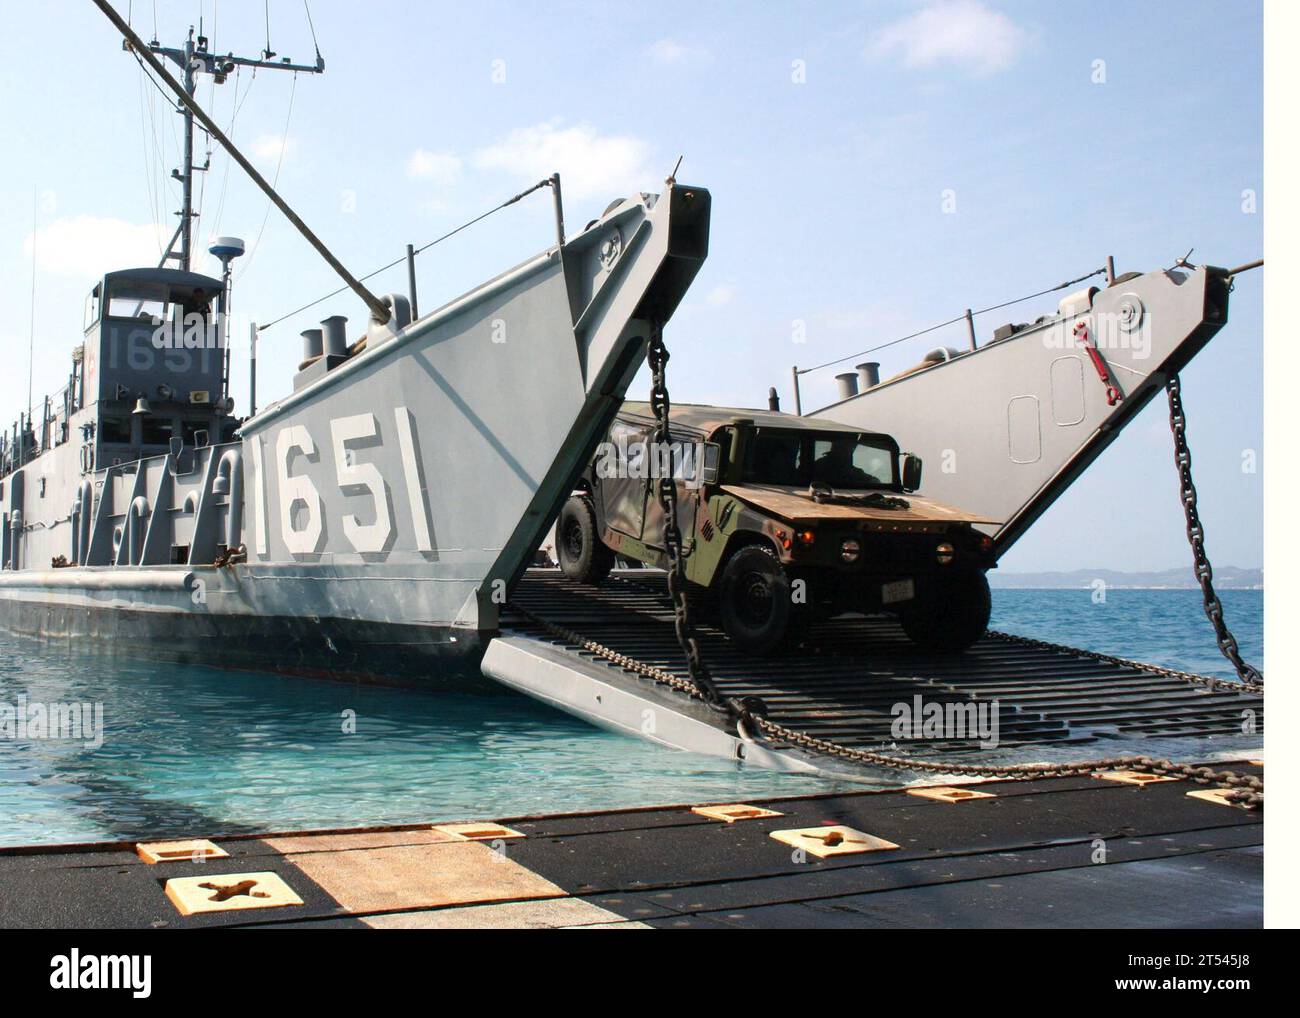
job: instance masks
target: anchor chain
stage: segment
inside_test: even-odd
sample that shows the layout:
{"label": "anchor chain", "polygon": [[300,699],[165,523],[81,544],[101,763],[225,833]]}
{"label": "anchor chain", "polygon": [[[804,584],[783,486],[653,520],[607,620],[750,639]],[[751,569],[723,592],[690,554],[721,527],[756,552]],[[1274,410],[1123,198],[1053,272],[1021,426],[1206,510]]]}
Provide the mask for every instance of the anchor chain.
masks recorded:
{"label": "anchor chain", "polygon": [[[676,639],[686,659],[688,674],[698,697],[714,710],[740,717],[761,706],[754,697],[738,700],[722,697],[701,657],[689,609],[686,587],[685,566],[681,532],[677,512],[677,485],[671,469],[666,475],[656,478],[655,495],[664,517],[663,540],[668,557],[667,586],[673,609]],[[652,328],[646,356],[652,373],[650,404],[655,421],[654,440],[657,451],[671,449],[670,413],[671,403],[666,380],[666,366],[670,356],[662,337],[662,326],[656,323]]]}
{"label": "anchor chain", "polygon": [[1170,375],[1166,383],[1171,429],[1174,438],[1175,460],[1180,482],[1180,495],[1184,510],[1188,540],[1192,550],[1195,574],[1202,590],[1205,613],[1213,626],[1220,652],[1231,663],[1242,682],[1258,690],[1262,690],[1263,674],[1242,659],[1236,639],[1225,622],[1222,603],[1213,588],[1213,570],[1205,549],[1203,525],[1199,517],[1197,492],[1192,475],[1191,454],[1186,435],[1186,417],[1181,398],[1181,382],[1177,373]]}

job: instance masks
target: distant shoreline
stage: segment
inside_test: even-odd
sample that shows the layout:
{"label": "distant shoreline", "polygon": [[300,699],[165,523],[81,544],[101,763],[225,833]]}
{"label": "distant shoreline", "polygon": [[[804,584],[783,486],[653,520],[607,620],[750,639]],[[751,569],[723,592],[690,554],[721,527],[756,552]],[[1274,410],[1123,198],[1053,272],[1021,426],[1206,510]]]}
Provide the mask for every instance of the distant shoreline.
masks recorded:
{"label": "distant shoreline", "polygon": [[[1092,589],[1091,585],[1032,583],[1010,583],[998,582],[991,574],[990,585],[993,590],[1077,590],[1086,591]],[[1170,585],[1125,584],[1106,582],[1106,588],[1113,590],[1176,590],[1199,591],[1200,587],[1194,584]],[[1265,587],[1261,584],[1253,586],[1221,584],[1216,582],[1214,586],[1216,591],[1235,590],[1253,590],[1262,592]]]}
{"label": "distant shoreline", "polygon": [[[1046,570],[1039,572],[1002,572],[995,569],[988,573],[990,584],[994,589],[1076,589],[1091,590],[1099,581],[1109,589],[1161,590],[1199,590],[1199,585],[1189,565],[1169,569],[1128,571],[1109,569]],[[1263,569],[1222,566],[1214,571],[1213,581],[1216,590],[1264,590]]]}

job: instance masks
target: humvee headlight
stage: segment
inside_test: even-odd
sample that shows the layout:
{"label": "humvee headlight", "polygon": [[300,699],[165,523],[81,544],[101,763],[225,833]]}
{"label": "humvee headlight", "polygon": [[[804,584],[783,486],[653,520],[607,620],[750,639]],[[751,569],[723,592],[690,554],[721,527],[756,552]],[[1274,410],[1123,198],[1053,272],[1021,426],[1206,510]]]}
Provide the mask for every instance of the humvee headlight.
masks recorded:
{"label": "humvee headlight", "polygon": [[939,564],[944,565],[951,564],[954,558],[955,551],[951,543],[944,542],[937,545],[936,550],[936,559]]}
{"label": "humvee headlight", "polygon": [[840,548],[840,557],[846,563],[851,563],[855,562],[860,558],[861,552],[861,546],[859,540],[850,538],[843,541]]}

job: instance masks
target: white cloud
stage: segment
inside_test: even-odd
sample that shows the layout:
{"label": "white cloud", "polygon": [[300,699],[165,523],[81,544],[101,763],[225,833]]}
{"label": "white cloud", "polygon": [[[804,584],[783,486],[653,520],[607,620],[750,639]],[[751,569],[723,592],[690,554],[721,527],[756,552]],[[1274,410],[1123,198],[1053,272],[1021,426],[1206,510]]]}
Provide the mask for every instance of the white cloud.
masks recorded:
{"label": "white cloud", "polygon": [[867,49],[869,55],[897,59],[908,68],[926,68],[949,64],[980,74],[989,74],[1009,67],[1032,40],[1031,32],[977,0],[939,0],[914,13],[886,26],[876,33]]}
{"label": "white cloud", "polygon": [[680,64],[696,59],[708,57],[708,51],[702,48],[685,44],[670,38],[659,39],[648,48],[648,52],[655,61],[666,64]]}
{"label": "white cloud", "polygon": [[251,150],[256,157],[262,160],[270,162],[277,162],[291,153],[296,146],[296,141],[291,137],[265,134],[256,138],[251,145]]}
{"label": "white cloud", "polygon": [[407,175],[412,178],[429,180],[441,186],[449,186],[455,183],[459,178],[462,166],[462,162],[460,158],[450,153],[432,152],[421,148],[414,150],[407,163]]}
{"label": "white cloud", "polygon": [[739,292],[736,286],[729,284],[719,284],[709,290],[704,299],[706,304],[713,307],[722,307],[732,302]]}
{"label": "white cloud", "polygon": [[34,235],[29,233],[24,242],[24,255],[30,259],[35,242],[37,267],[43,272],[76,278],[88,284],[106,272],[124,268],[156,265],[160,258],[160,249],[169,237],[158,224],[134,224],[119,219],[77,216],[55,220],[41,227]]}
{"label": "white cloud", "polygon": [[628,135],[602,135],[591,124],[583,123],[565,127],[558,119],[533,126],[514,130],[503,139],[476,152],[472,160],[479,168],[505,171],[531,183],[558,171],[561,175],[564,195],[579,198],[616,198],[650,187],[662,176],[649,169],[650,147],[644,140]]}

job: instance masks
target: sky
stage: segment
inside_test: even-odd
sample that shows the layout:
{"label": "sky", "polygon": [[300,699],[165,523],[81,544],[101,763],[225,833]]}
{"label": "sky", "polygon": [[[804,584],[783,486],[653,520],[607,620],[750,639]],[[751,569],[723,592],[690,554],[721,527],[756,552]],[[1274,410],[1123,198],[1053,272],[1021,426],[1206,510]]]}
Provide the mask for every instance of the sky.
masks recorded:
{"label": "sky", "polygon": [[[327,67],[323,76],[266,71],[200,84],[198,99],[348,267],[361,275],[450,230],[552,172],[561,172],[570,233],[598,215],[614,197],[657,189],[681,155],[680,182],[707,187],[714,198],[709,258],[666,332],[674,400],[760,406],[772,384],[790,407],[790,366],[842,357],[961,313],[1043,289],[1116,259],[1118,271],[1164,269],[1193,247],[1192,261],[1234,266],[1263,256],[1262,17],[1260,4],[1098,2],[1091,5],[947,0],[822,3],[656,3],[653,8],[616,3],[310,3],[311,26],[301,0],[116,0],[141,34],[175,46],[200,19],[214,49],[254,57],[268,44],[278,55],[313,62],[312,26]],[[0,322],[0,417],[6,424],[28,405],[29,362],[35,402],[64,385],[90,287],[102,271],[155,263],[176,222],[180,124],[90,0],[4,1],[6,31],[0,34],[0,128],[10,147],[0,166],[0,293],[9,312]],[[1164,399],[1155,401],[1003,560],[1004,570],[1160,569],[1189,564]],[[1221,565],[1262,566],[1262,273],[1239,278],[1226,327],[1182,375],[1208,551]],[[214,235],[237,234],[249,247],[235,269],[234,310],[266,323],[340,286],[336,276],[218,148],[201,183],[200,251]],[[419,302],[426,311],[548,246],[553,234],[548,192],[541,192],[419,256]],[[301,349],[298,332],[333,312],[349,315],[358,334],[365,309],[345,293],[264,332],[259,353],[259,403],[288,392]],[[904,343],[882,354],[884,375],[911,365],[936,344],[961,345],[961,330]],[[833,369],[803,378],[805,409],[834,400]],[[1049,296],[979,324],[981,333],[1055,309]],[[248,370],[237,352],[232,384],[239,414],[247,411]],[[407,289],[402,265],[371,282],[379,293]],[[631,394],[649,391],[644,371]],[[206,255],[194,267],[217,273]]]}

